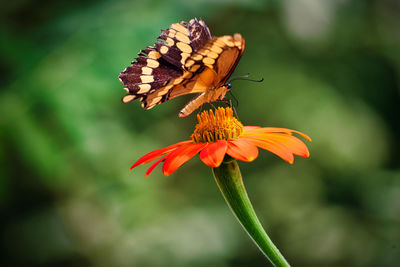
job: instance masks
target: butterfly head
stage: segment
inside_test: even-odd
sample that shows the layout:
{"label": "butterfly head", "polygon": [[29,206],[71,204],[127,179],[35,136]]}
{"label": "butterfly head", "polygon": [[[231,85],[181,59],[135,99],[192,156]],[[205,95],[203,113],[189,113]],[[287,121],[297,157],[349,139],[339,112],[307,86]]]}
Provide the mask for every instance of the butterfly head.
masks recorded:
{"label": "butterfly head", "polygon": [[229,83],[225,84],[224,86],[227,90],[228,92],[232,87],[233,86]]}

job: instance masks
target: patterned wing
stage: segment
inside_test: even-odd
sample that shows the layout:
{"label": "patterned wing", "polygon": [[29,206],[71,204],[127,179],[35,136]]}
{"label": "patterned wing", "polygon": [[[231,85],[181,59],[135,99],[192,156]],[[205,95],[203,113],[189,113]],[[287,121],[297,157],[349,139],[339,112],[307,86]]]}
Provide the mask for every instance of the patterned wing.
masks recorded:
{"label": "patterned wing", "polygon": [[[193,19],[188,23],[184,22],[172,24],[167,30],[163,30],[155,45],[140,51],[139,55],[133,63],[118,76],[129,94],[123,97],[123,102],[126,103],[139,98],[143,108],[149,109],[170,99],[183,95],[195,93],[203,93],[222,86],[232,73],[244,50],[244,40],[239,33],[232,36],[212,37],[208,28],[202,20]],[[217,97],[203,97],[204,102],[215,101]]]}
{"label": "patterned wing", "polygon": [[176,77],[182,76],[183,71],[170,64],[162,58],[159,52],[152,47],[150,47],[140,51],[136,60],[119,75],[119,79],[126,87],[124,88],[129,94],[123,97],[123,102],[126,103],[146,95],[165,86],[170,80]]}
{"label": "patterned wing", "polygon": [[218,78],[217,85],[223,85],[232,73],[240,59],[240,58],[244,51],[245,47],[245,41],[243,37],[239,34],[235,34],[234,36],[228,36],[214,37],[201,49],[197,52],[192,55],[185,63],[185,67],[188,68],[192,66],[192,65],[201,64],[208,68],[213,69],[217,74]]}
{"label": "patterned wing", "polygon": [[[193,75],[201,66],[193,66],[189,68],[184,68],[184,64],[188,57],[197,51],[206,44],[211,37],[210,31],[203,20],[192,19],[189,23],[184,22],[172,24],[169,29],[163,30],[156,44],[152,47],[148,47],[144,50],[140,51],[135,61],[119,75],[121,82],[127,87],[123,88],[129,93],[122,98],[124,103],[130,102],[138,98],[145,99],[148,94],[159,90],[163,92],[167,91],[174,86],[185,80],[190,79]],[[143,104],[146,109],[150,108]]]}
{"label": "patterned wing", "polygon": [[177,67],[184,69],[185,62],[191,55],[203,47],[211,38],[210,32],[203,20],[192,19],[189,23],[184,22],[172,24],[169,29],[162,31],[155,46],[165,60]]}
{"label": "patterned wing", "polygon": [[[187,60],[185,66],[189,71],[184,73],[182,81],[180,76],[180,78],[173,80],[171,84],[177,84],[166,86],[162,91],[158,90],[145,96],[142,100],[144,108],[148,109],[158,104],[182,95],[197,93],[209,92],[207,97],[196,98],[192,101],[197,101],[195,105],[191,105],[193,110],[188,110],[189,114],[196,108],[205,102],[209,102],[214,101],[221,97],[221,90],[218,90],[218,94],[213,94],[213,92],[217,92],[216,89],[222,86],[233,72],[245,48],[245,41],[239,33],[232,36],[214,37],[201,49]],[[226,91],[222,95],[223,98]]]}

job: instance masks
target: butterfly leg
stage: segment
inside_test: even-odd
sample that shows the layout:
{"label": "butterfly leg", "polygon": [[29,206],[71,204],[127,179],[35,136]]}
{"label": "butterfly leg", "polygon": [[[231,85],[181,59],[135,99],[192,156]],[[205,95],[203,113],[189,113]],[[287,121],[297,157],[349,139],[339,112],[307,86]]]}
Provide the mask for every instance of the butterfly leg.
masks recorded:
{"label": "butterfly leg", "polygon": [[215,102],[222,103],[228,106],[229,100],[225,98],[223,99],[219,99],[215,100]]}
{"label": "butterfly leg", "polygon": [[231,106],[231,108],[233,111],[237,119],[239,119],[236,109],[234,106]]}
{"label": "butterfly leg", "polygon": [[236,107],[240,106],[239,105],[239,101],[238,100],[232,92],[231,89],[229,92],[232,97],[235,101],[236,103]]}
{"label": "butterfly leg", "polygon": [[217,107],[210,102],[208,103],[215,109],[213,110],[217,110]]}
{"label": "butterfly leg", "polygon": [[[236,108],[232,103],[232,100],[224,98],[225,99],[217,99],[216,102],[223,103],[227,106],[229,106],[233,111],[236,117],[239,118],[237,113]],[[214,108],[215,108],[214,105],[213,105],[210,103]]]}
{"label": "butterfly leg", "polygon": [[200,110],[200,114],[203,110],[203,106],[204,104],[205,103],[201,104],[200,109],[199,107]]}

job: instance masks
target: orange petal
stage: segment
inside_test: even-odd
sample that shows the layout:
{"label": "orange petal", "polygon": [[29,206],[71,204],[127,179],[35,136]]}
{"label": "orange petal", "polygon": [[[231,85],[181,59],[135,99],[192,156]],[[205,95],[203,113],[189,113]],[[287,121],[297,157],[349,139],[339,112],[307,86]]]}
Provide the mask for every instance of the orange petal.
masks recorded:
{"label": "orange petal", "polygon": [[166,148],[158,149],[154,151],[150,152],[143,156],[136,162],[131,166],[130,170],[141,164],[145,164],[150,162],[167,153],[175,149],[180,146],[191,143],[193,143],[193,141],[191,140],[186,140],[188,141],[183,141],[167,147]]}
{"label": "orange petal", "polygon": [[149,169],[147,170],[145,174],[145,178],[147,178],[150,173],[154,170],[154,168],[164,160],[165,160],[166,156],[163,157],[155,162],[155,163],[151,165]]}
{"label": "orange petal", "polygon": [[307,135],[303,133],[298,131],[285,128],[269,127],[258,127],[258,128],[255,126],[245,126],[244,129],[244,135],[250,134],[261,133],[285,133],[291,135],[293,134],[291,133],[296,133],[298,134],[309,141],[311,141],[311,138]]}
{"label": "orange petal", "polygon": [[248,141],[260,148],[267,150],[275,154],[291,164],[294,162],[294,157],[291,151],[285,146],[283,144],[272,142],[256,136],[246,136],[241,138]]}
{"label": "orange petal", "polygon": [[307,146],[299,139],[293,136],[285,134],[279,133],[269,133],[271,134],[266,134],[264,135],[266,139],[268,139],[277,143],[280,143],[284,145],[289,148],[289,149],[293,154],[304,157],[309,157],[309,152]]}
{"label": "orange petal", "polygon": [[214,143],[211,143],[200,152],[200,158],[207,166],[212,167],[219,167],[222,162],[226,153],[227,149],[227,141],[223,140],[218,140]]}
{"label": "orange petal", "polygon": [[259,126],[243,126],[244,133],[245,132],[246,132],[257,129],[262,128]]}
{"label": "orange petal", "polygon": [[239,160],[248,162],[252,161],[257,158],[258,154],[258,149],[255,145],[248,141],[242,138],[238,138],[240,139],[234,139],[228,140],[228,145],[227,152],[225,152],[234,158],[235,158]]}
{"label": "orange petal", "polygon": [[163,166],[163,171],[164,175],[168,176],[189,160],[205,147],[209,144],[207,143],[191,143],[193,144],[188,144],[175,149],[175,150],[168,154]]}

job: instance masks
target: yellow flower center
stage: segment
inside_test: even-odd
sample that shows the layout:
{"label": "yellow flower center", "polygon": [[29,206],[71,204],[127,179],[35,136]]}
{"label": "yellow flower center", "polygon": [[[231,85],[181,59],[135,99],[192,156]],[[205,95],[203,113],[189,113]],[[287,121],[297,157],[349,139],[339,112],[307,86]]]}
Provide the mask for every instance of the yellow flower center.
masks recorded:
{"label": "yellow flower center", "polygon": [[243,131],[243,127],[242,123],[233,116],[233,112],[231,108],[226,108],[218,107],[214,114],[212,110],[207,111],[203,111],[202,113],[197,115],[198,123],[195,127],[195,129],[191,137],[192,140],[197,143],[200,142],[202,143],[207,142],[214,142],[218,140],[226,140],[239,137]]}

